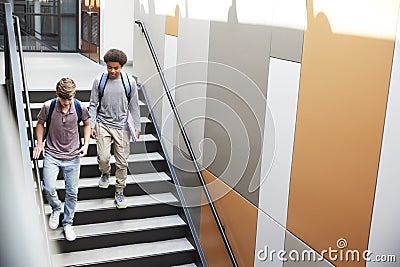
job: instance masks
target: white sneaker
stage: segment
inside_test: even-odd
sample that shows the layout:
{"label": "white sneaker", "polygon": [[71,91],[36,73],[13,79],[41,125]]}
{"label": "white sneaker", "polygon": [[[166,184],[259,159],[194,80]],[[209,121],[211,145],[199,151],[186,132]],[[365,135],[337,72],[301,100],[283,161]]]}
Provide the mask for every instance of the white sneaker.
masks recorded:
{"label": "white sneaker", "polygon": [[56,230],[59,224],[59,216],[60,218],[61,211],[52,211],[52,212],[49,219],[49,227],[54,230],[55,228]]}
{"label": "white sneaker", "polygon": [[74,241],[76,239],[76,235],[73,229],[72,225],[65,225],[64,228],[64,232],[66,240],[70,241]]}

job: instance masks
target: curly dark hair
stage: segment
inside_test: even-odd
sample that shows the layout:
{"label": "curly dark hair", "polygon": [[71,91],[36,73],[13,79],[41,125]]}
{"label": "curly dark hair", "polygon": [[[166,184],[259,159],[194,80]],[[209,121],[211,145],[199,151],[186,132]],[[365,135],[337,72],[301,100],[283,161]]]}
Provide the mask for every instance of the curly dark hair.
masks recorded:
{"label": "curly dark hair", "polygon": [[105,62],[105,63],[110,62],[116,62],[120,63],[121,66],[124,66],[127,62],[127,58],[126,54],[122,51],[117,49],[111,49],[107,51],[103,58]]}

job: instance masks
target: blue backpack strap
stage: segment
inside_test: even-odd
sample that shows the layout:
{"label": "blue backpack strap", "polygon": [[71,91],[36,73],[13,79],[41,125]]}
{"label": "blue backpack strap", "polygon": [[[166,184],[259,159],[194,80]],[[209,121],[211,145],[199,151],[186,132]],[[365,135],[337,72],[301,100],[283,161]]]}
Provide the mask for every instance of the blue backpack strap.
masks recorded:
{"label": "blue backpack strap", "polygon": [[82,108],[80,102],[75,98],[74,97],[74,102],[76,113],[77,111],[78,121],[78,125],[82,120]]}
{"label": "blue backpack strap", "polygon": [[82,108],[80,103],[75,97],[74,100],[74,104],[78,119],[77,120],[78,134],[79,138],[79,142],[82,147],[81,134],[80,129],[80,125],[79,125],[82,120]]}
{"label": "blue backpack strap", "polygon": [[129,102],[131,90],[131,85],[129,81],[128,74],[124,72],[121,72],[121,77],[124,88],[125,88],[126,96],[128,100],[128,102]]}
{"label": "blue backpack strap", "polygon": [[101,77],[98,88],[99,94],[99,99],[98,104],[97,111],[99,114],[99,110],[101,105],[101,100],[103,96],[106,83],[107,83],[108,77],[108,72],[104,72]]}
{"label": "blue backpack strap", "polygon": [[104,90],[106,84],[108,79],[108,72],[104,72],[102,75],[100,80],[98,90],[99,88],[99,96],[102,97]]}
{"label": "blue backpack strap", "polygon": [[46,123],[46,127],[44,135],[43,140],[45,140],[47,136],[49,127],[50,127],[52,114],[54,110],[57,99],[58,98],[53,98],[51,102],[47,118]]}

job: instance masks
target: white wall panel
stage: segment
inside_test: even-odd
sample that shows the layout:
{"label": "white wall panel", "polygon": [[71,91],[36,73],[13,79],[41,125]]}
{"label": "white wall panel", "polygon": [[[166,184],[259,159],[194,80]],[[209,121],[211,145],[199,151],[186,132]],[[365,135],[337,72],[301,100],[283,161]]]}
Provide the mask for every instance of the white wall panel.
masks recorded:
{"label": "white wall panel", "polygon": [[[165,35],[164,67],[165,73],[164,71],[165,78],[171,94],[172,98],[175,99],[176,74],[177,52],[177,37],[169,35]],[[163,142],[165,146],[167,155],[169,156],[171,160],[173,159],[172,155],[173,149],[173,139],[174,141],[173,130],[174,122],[175,118],[170,104],[167,96],[164,92],[161,102],[162,100],[162,122],[160,126],[163,138]]]}
{"label": "white wall panel", "polygon": [[[294,137],[301,64],[272,58],[270,60],[267,94],[267,105],[263,146],[261,172],[259,202],[259,213],[258,220],[256,252],[262,250],[267,244],[270,249],[280,250],[284,248],[284,240],[286,224],[290,178],[292,156]],[[255,267],[258,263],[264,266],[282,266],[279,262],[266,262],[261,263],[255,255]]]}
{"label": "white wall panel", "polygon": [[138,27],[134,23],[134,1],[130,0],[106,0],[101,2],[100,33],[100,59],[103,60],[103,56],[109,49],[114,48],[120,49],[126,53],[128,59],[128,63],[131,64],[133,57],[133,37],[134,27]]}
{"label": "white wall panel", "polygon": [[[371,260],[376,260],[375,256],[384,255],[382,256],[395,255],[398,262],[400,259],[400,229],[399,225],[400,217],[400,210],[399,206],[400,200],[400,196],[399,192],[400,188],[400,123],[400,46],[400,19],[397,28],[396,40],[393,61],[387,108],[379,168],[373,210],[368,249],[371,251]],[[366,264],[367,267],[387,266],[399,266],[394,263],[371,261]]]}

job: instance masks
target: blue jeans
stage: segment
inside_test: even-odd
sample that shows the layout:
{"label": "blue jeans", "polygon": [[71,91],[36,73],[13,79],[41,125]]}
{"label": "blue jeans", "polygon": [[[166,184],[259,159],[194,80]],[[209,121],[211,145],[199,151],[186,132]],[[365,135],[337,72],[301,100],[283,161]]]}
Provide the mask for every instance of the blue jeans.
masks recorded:
{"label": "blue jeans", "polygon": [[56,182],[59,171],[61,168],[65,182],[65,187],[66,193],[65,193],[64,216],[62,223],[63,226],[68,225],[72,225],[76,207],[78,195],[78,187],[80,171],[80,158],[76,157],[71,160],[59,160],[46,153],[45,152],[43,167],[43,192],[48,202],[54,211],[61,211],[62,207],[62,204],[58,197],[56,189]]}

